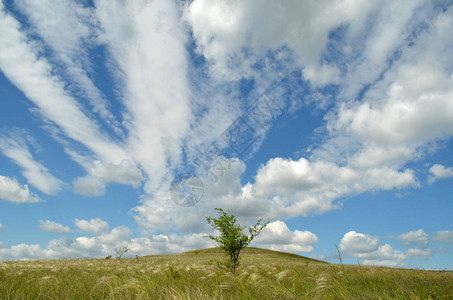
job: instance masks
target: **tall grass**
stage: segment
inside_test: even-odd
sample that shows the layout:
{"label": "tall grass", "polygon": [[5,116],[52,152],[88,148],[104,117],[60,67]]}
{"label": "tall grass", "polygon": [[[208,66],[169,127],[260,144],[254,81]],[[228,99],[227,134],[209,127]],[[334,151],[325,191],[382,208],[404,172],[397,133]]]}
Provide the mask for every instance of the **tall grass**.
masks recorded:
{"label": "tall grass", "polygon": [[152,256],[111,260],[97,259],[72,259],[0,262],[0,299],[7,299],[453,299],[453,272],[428,271],[345,265],[333,265],[310,260],[295,256],[266,250],[246,249],[243,254],[243,262],[235,274],[218,269],[214,262],[223,256],[216,250],[208,249],[179,255]]}

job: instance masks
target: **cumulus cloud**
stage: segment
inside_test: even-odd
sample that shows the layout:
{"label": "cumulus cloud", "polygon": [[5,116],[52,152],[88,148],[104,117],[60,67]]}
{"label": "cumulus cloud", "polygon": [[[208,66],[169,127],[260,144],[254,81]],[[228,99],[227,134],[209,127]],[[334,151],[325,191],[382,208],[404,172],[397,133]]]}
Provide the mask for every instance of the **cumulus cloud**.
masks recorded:
{"label": "cumulus cloud", "polygon": [[0,259],[5,260],[31,259],[40,259],[49,257],[49,252],[44,250],[38,245],[19,244],[14,246],[9,247],[4,244],[0,249]]}
{"label": "cumulus cloud", "polygon": [[368,190],[378,189],[389,190],[396,188],[401,188],[418,185],[411,171],[407,169],[401,172],[396,171],[389,168],[374,168],[363,171],[352,168],[348,166],[342,167],[328,161],[310,161],[302,157],[297,161],[280,158],[273,158],[258,170],[253,187],[258,195],[272,197],[274,203],[279,205],[286,204],[284,210],[288,215],[292,212],[302,215],[312,212],[320,213],[334,209],[333,201],[345,195],[358,193]]}
{"label": "cumulus cloud", "polygon": [[126,255],[132,257],[136,255],[165,254],[171,253],[174,254],[186,251],[214,246],[213,242],[203,236],[206,234],[195,234],[181,235],[171,234],[167,235],[161,234],[138,238],[131,238],[132,231],[127,226],[120,226],[98,236],[92,237],[81,236],[76,238],[66,237],[51,240],[45,248],[35,245],[21,244],[13,246],[8,246],[0,243],[0,260],[38,259],[49,258],[99,258],[114,254],[114,249],[124,246],[128,246],[129,250]]}
{"label": "cumulus cloud", "polygon": [[22,203],[30,203],[41,202],[42,200],[31,192],[30,191],[27,185],[21,186],[19,182],[15,179],[0,175],[0,199],[6,200],[17,204]]}
{"label": "cumulus cloud", "polygon": [[0,231],[3,231],[3,226],[0,222]]}
{"label": "cumulus cloud", "polygon": [[89,220],[91,221],[75,219],[75,225],[83,232],[85,232],[96,236],[109,230],[109,226],[108,223],[103,220],[99,218],[98,218],[93,219]]}
{"label": "cumulus cloud", "polygon": [[407,258],[405,254],[399,250],[394,249],[388,244],[383,245],[379,247],[376,251],[367,253],[360,253],[355,256],[362,259],[364,259],[362,264],[366,265],[385,266],[395,267],[403,265],[403,261]]}
{"label": "cumulus cloud", "polygon": [[379,238],[370,236],[370,235],[354,232],[356,231],[351,231],[346,233],[342,239],[340,243],[340,249],[345,252],[354,254],[359,253],[363,253],[372,252],[377,250],[380,244]]}
{"label": "cumulus cloud", "polygon": [[431,183],[435,182],[438,179],[443,179],[453,177],[453,168],[451,167],[446,167],[440,164],[434,164],[434,165],[430,167],[429,172],[431,174],[428,178],[428,182]]}
{"label": "cumulus cloud", "polygon": [[430,240],[437,242],[445,243],[449,244],[453,244],[453,230],[451,231],[446,230],[444,231],[438,231],[437,234]]}
{"label": "cumulus cloud", "polygon": [[397,236],[398,239],[402,241],[406,247],[417,246],[423,249],[425,249],[428,247],[428,243],[429,239],[427,234],[421,229],[415,231],[413,231]]}
{"label": "cumulus cloud", "polygon": [[380,241],[379,238],[366,234],[350,231],[344,235],[340,243],[340,249],[348,256],[363,259],[363,264],[368,265],[389,266],[393,267],[402,265],[404,260],[406,259],[406,255],[399,250],[395,250],[388,244],[380,245]]}
{"label": "cumulus cloud", "polygon": [[64,226],[61,224],[57,223],[53,221],[47,220],[41,220],[39,221],[40,223],[39,228],[40,230],[52,233],[57,233],[57,234],[61,233],[65,233],[70,232],[70,228],[68,226]]}
{"label": "cumulus cloud", "polygon": [[168,189],[156,194],[152,200],[144,199],[144,203],[133,209],[134,217],[140,226],[149,230],[156,230],[169,228],[172,223],[180,230],[201,230],[203,226],[201,220],[207,215],[212,214],[215,207],[222,207],[228,212],[240,217],[246,222],[251,222],[256,218],[264,217],[268,220],[274,220],[316,213],[320,214],[337,208],[336,200],[347,195],[352,195],[370,190],[385,190],[400,189],[418,185],[411,170],[397,171],[387,168],[376,168],[365,170],[357,170],[347,166],[340,167],[333,163],[322,161],[311,162],[303,157],[297,160],[278,158],[273,158],[259,168],[254,183],[249,182],[242,186],[240,178],[245,171],[245,164],[237,159],[231,159],[229,167],[223,171],[217,182],[213,182],[209,177],[201,177],[204,185],[204,196],[194,209],[189,210],[179,207],[171,201]]}
{"label": "cumulus cloud", "polygon": [[297,230],[291,231],[283,221],[275,221],[268,224],[266,228],[254,239],[253,244],[274,250],[295,253],[304,253],[313,251],[314,249],[312,245],[318,242],[319,240],[317,236],[311,232],[307,231],[301,231]]}
{"label": "cumulus cloud", "polygon": [[412,256],[423,259],[427,259],[431,257],[432,253],[432,250],[430,249],[421,249],[411,248],[406,251],[406,256]]}

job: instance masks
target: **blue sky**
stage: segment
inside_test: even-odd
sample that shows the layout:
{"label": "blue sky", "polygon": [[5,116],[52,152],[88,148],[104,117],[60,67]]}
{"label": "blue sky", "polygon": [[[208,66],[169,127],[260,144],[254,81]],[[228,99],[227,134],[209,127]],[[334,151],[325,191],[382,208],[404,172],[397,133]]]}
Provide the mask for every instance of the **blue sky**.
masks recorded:
{"label": "blue sky", "polygon": [[0,260],[75,257],[103,257],[114,253],[114,248],[129,246],[129,256],[180,252],[214,245],[203,235],[214,233],[204,220],[218,206],[237,216],[243,225],[262,217],[271,222],[253,245],[338,262],[335,245],[339,247],[346,263],[434,269],[453,269],[453,184],[453,12],[452,1],[268,1],[265,5],[257,1],[121,1],[113,0],[85,1],[15,0],[0,3]]}

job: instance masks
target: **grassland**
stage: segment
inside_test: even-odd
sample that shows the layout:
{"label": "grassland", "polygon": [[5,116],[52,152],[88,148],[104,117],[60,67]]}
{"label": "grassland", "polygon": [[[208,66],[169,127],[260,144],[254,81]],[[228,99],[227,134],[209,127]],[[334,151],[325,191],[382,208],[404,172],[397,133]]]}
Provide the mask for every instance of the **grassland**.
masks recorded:
{"label": "grassland", "polygon": [[137,258],[110,259],[70,259],[0,262],[0,299],[453,299],[453,272],[429,271],[329,264],[295,255],[262,249],[246,248],[242,256],[242,263],[235,275],[217,268],[215,261],[223,259],[223,254],[215,248],[184,253],[177,255],[156,255]]}

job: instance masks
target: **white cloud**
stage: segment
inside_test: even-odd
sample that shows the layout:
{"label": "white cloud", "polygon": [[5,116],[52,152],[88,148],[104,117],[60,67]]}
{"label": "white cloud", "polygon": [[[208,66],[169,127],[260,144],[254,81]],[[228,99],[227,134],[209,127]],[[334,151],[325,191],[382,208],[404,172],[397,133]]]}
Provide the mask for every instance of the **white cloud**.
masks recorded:
{"label": "white cloud", "polygon": [[52,67],[44,57],[40,56],[33,43],[29,41],[24,33],[20,31],[20,23],[2,9],[0,15],[0,67],[7,78],[19,89],[23,92],[26,96],[38,109],[45,121],[55,124],[64,136],[82,144],[104,161],[118,164],[125,159],[130,159],[128,153],[105,135],[101,131],[97,123],[89,118],[82,110],[79,103],[73,98],[65,88],[65,83],[52,73]]}
{"label": "white cloud", "polygon": [[313,244],[317,243],[319,240],[316,235],[308,231],[300,231],[298,230],[290,231],[286,224],[282,221],[275,221],[268,224],[266,228],[253,240],[253,244],[274,250],[296,253],[304,253],[313,251]]}
{"label": "white cloud", "polygon": [[0,222],[0,231],[3,231],[3,226]]}
{"label": "white cloud", "polygon": [[139,162],[142,168],[149,176],[145,187],[148,192],[154,192],[169,178],[169,170],[179,164],[181,159],[183,140],[189,132],[192,115],[190,104],[190,90],[187,76],[186,37],[178,15],[176,4],[170,1],[134,2],[110,1],[96,1],[96,12],[105,33],[103,37],[114,60],[119,69],[116,73],[125,84],[121,86],[124,96],[122,100],[127,111],[124,117],[125,125],[129,132],[127,139],[128,152]]}
{"label": "white cloud", "polygon": [[93,168],[89,170],[90,174],[95,177],[99,178],[107,182],[111,181],[116,182],[122,184],[128,184],[137,187],[139,186],[141,181],[144,179],[140,170],[136,166],[135,164],[128,160],[122,160],[119,164],[107,163],[103,163],[100,161],[95,161],[93,164]]}
{"label": "white cloud", "polygon": [[[131,209],[134,214],[134,220],[141,228],[143,230],[150,233],[155,232],[161,230],[168,230],[172,221],[177,221],[180,219],[173,213],[168,213],[171,211],[171,207],[178,209],[175,204],[170,202],[169,196],[167,192],[167,197],[163,198],[157,198],[157,201],[149,199],[144,199],[144,203]],[[200,222],[198,218],[195,222],[199,224]],[[190,212],[185,214],[190,215]]]}
{"label": "white cloud", "polygon": [[432,250],[430,249],[419,249],[411,248],[406,251],[406,256],[413,256],[419,258],[426,259],[430,258],[432,254]]}
{"label": "white cloud", "polygon": [[[378,81],[380,76],[389,68],[394,61],[395,52],[405,47],[414,31],[417,32],[420,26],[426,19],[432,17],[432,5],[427,1],[417,1],[405,0],[403,1],[367,1],[372,5],[376,5],[367,19],[368,24],[372,24],[371,26],[362,30],[348,30],[343,42],[338,46],[340,51],[345,57],[345,62],[348,70],[341,83],[341,87],[342,91],[340,96],[346,100],[356,99],[363,88]],[[422,18],[420,15],[422,9],[424,13]]]}
{"label": "white cloud", "polygon": [[[20,136],[10,137],[0,134],[0,151],[6,156],[12,160],[18,165],[24,169],[22,173],[29,183],[37,188],[41,191],[47,194],[54,194],[62,188],[62,182],[51,174],[50,174],[49,170],[40,163],[34,160],[24,139]],[[13,133],[16,134],[21,134],[20,130]]]}
{"label": "white cloud", "polygon": [[[328,134],[323,143],[312,151],[312,157],[295,160],[276,157],[270,160],[257,171],[254,183],[250,182],[241,187],[239,179],[221,179],[213,189],[207,187],[205,191],[210,203],[200,203],[201,208],[187,213],[192,216],[186,219],[195,220],[200,211],[206,212],[215,207],[224,207],[237,215],[250,217],[264,216],[271,220],[314,213],[323,213],[339,207],[338,199],[368,191],[387,190],[420,187],[414,170],[404,167],[408,162],[423,155],[429,145],[452,135],[452,80],[447,71],[451,64],[448,35],[453,29],[449,16],[452,12],[448,10],[433,19],[433,25],[425,32],[421,32],[410,48],[400,43],[401,37],[410,35],[413,29],[410,19],[420,7],[417,3],[394,4],[389,2],[390,6],[376,9],[375,3],[366,8],[378,10],[378,23],[370,25],[373,30],[372,39],[368,40],[360,22],[351,22],[350,38],[365,39],[367,43],[368,60],[378,67],[376,73],[360,85],[369,87],[361,100],[355,101],[350,97],[326,116]],[[248,10],[228,2],[211,3],[204,1],[193,1],[186,9],[186,18],[192,26],[199,50],[212,64],[213,72],[228,73],[228,60],[234,56],[225,56],[223,50],[231,54],[242,47],[246,35],[250,33],[251,45],[264,45],[254,31],[264,29],[243,25],[255,22],[253,18],[249,20]],[[142,226],[149,220],[173,221],[182,223],[176,213],[170,213],[161,218],[155,217],[146,218],[146,214],[153,214],[157,209],[146,210],[147,204],[140,207]],[[153,201],[157,201],[162,210],[167,211],[168,197],[163,192],[154,194]],[[397,15],[402,10],[405,14],[391,26],[386,25],[386,16]],[[401,48],[401,58],[386,66],[395,51]],[[272,3],[263,7],[275,13],[279,11],[279,4]],[[358,11],[348,12],[356,18],[361,8],[355,7]],[[324,12],[323,3],[312,7]],[[350,83],[341,81],[341,89],[347,88]],[[322,41],[323,32],[320,28],[321,33],[315,41]],[[376,41],[378,47],[372,50],[372,41]],[[242,174],[239,168],[234,168],[238,177]],[[314,58],[320,50],[312,51]],[[320,49],[324,49],[324,43],[319,43]],[[435,45],[434,49],[426,46],[430,44]],[[354,76],[360,77],[360,69]],[[281,12],[290,13],[299,9]],[[410,5],[406,12],[404,5]],[[242,74],[248,74],[241,69]]]}
{"label": "white cloud", "polygon": [[388,244],[379,247],[376,251],[368,253],[360,253],[355,256],[359,258],[364,259],[363,264],[365,265],[386,266],[395,267],[403,265],[403,261],[407,258],[405,254],[399,250],[395,250]]}
{"label": "white cloud", "polygon": [[119,241],[130,241],[130,237],[132,234],[132,232],[128,227],[124,226],[120,226],[113,229],[109,232],[98,236],[97,238],[101,243],[108,244],[114,244],[118,242]]}
{"label": "white cloud", "polygon": [[86,232],[92,235],[96,236],[109,230],[109,226],[108,223],[99,218],[98,218],[93,219],[89,220],[91,221],[75,219],[75,224],[82,232]]}
{"label": "white cloud", "polygon": [[438,231],[436,235],[430,240],[437,242],[445,243],[449,244],[453,244],[453,230],[451,231],[446,230],[444,231]]}
{"label": "white cloud", "polygon": [[101,179],[94,177],[77,177],[73,182],[74,189],[73,187],[74,194],[75,193],[80,194],[88,196],[93,197],[99,196],[103,194],[105,190],[105,185]]}
{"label": "white cloud", "polygon": [[3,260],[26,259],[32,259],[49,258],[49,251],[41,249],[39,245],[34,245],[20,244],[15,246],[7,247],[6,245],[0,248],[0,259]]}
{"label": "white cloud", "polygon": [[434,165],[430,167],[429,171],[432,175],[431,174],[428,178],[428,182],[431,183],[432,183],[438,179],[443,179],[453,177],[453,168],[451,167],[446,167],[440,164],[434,164]]}
{"label": "white cloud", "polygon": [[[301,67],[306,67],[304,74],[315,85],[324,85],[330,83],[337,83],[339,73],[335,66],[331,66],[326,63],[320,63],[322,54],[326,49],[329,34],[339,26],[349,24],[352,31],[360,31],[369,12],[379,2],[365,1],[357,1],[353,3],[349,1],[315,1],[293,2],[269,1],[264,5],[258,1],[218,1],[196,0],[186,6],[185,18],[191,26],[197,45],[197,49],[209,61],[211,74],[230,79],[237,79],[243,76],[246,77],[252,74],[250,67],[257,59],[263,57],[267,50],[288,47],[294,54],[296,63]],[[256,7],[261,7],[258,14]]]}
{"label": "white cloud", "polygon": [[340,77],[341,73],[339,68],[326,65],[319,66],[309,66],[303,70],[303,74],[304,78],[308,80],[315,86],[323,86],[329,84],[338,84],[340,81]]}
{"label": "white cloud", "polygon": [[421,248],[426,249],[428,246],[428,240],[429,242],[428,235],[421,229],[414,231],[407,232],[409,233],[402,234],[396,237],[399,239],[404,243],[406,247],[417,246]]}
{"label": "white cloud", "polygon": [[123,225],[110,231],[94,237],[86,237],[82,236],[74,238],[67,237],[63,237],[49,241],[47,248],[42,248],[38,245],[32,245],[22,244],[9,247],[9,246],[0,243],[0,260],[36,259],[55,258],[99,258],[115,254],[113,249],[128,245],[129,250],[125,256],[133,257],[137,255],[164,254],[174,254],[186,251],[214,246],[213,242],[206,238],[203,233],[195,234],[181,235],[171,234],[167,235],[161,234],[138,238],[131,238],[131,230]]}
{"label": "white cloud", "polygon": [[144,179],[142,172],[135,163],[129,160],[124,160],[117,164],[114,163],[102,162],[98,160],[90,161],[89,158],[81,156],[74,152],[68,150],[69,155],[87,170],[88,174],[84,177],[77,177],[73,182],[74,189],[72,190],[76,193],[93,197],[104,194],[106,185],[110,182],[115,182],[121,184],[130,185],[135,188],[138,188]]}
{"label": "white cloud", "polygon": [[11,202],[18,203],[31,203],[40,202],[43,201],[36,196],[31,191],[30,193],[28,186],[26,185],[21,186],[16,179],[7,177],[0,175],[0,198]]}
{"label": "white cloud", "polygon": [[[142,180],[147,180],[140,204],[133,209],[135,222],[151,232],[174,227],[186,233],[200,232],[204,227],[203,217],[211,213],[213,207],[222,207],[248,221],[257,216],[273,220],[328,211],[340,207],[339,198],[368,191],[400,189],[418,186],[415,171],[405,167],[408,162],[422,155],[429,144],[452,136],[452,92],[451,62],[452,10],[447,10],[432,20],[430,15],[413,21],[413,16],[426,1],[322,1],[286,2],[270,1],[263,5],[256,2],[194,0],[184,8],[184,18],[192,27],[197,49],[208,61],[211,73],[229,80],[251,75],[250,64],[265,57],[268,50],[286,49],[285,56],[300,69],[313,88],[331,83],[339,84],[341,104],[326,115],[327,135],[311,157],[296,159],[272,158],[257,170],[255,181],[242,185],[240,179],[246,164],[237,160],[215,185],[205,178],[205,198],[196,207],[188,209],[176,207],[167,193],[172,172],[180,165],[183,152],[193,154],[199,141],[207,141],[217,134],[216,130],[229,123],[241,108],[234,99],[210,100],[199,100],[196,87],[191,90],[186,47],[188,39],[175,3],[170,1],[132,2],[99,0],[91,11],[74,2],[62,2],[49,12],[52,2],[20,0],[17,6],[30,17],[33,28],[56,53],[56,57],[69,67],[72,81],[87,88],[83,92],[90,97],[93,111],[116,124],[102,98],[87,76],[72,59],[82,53],[86,40],[94,35],[88,27],[99,21],[103,31],[99,38],[108,48],[110,70],[117,81],[118,100],[123,102],[125,112],[121,117],[127,137],[115,143],[102,129],[104,124],[93,121],[89,110],[72,96],[49,62],[56,58],[43,56],[21,29],[19,23],[1,7],[0,24],[0,67],[7,78],[35,104],[45,120],[58,126],[58,134],[82,144],[93,153],[77,152],[71,143],[64,145],[69,156],[86,169],[87,176],[74,179],[74,192],[94,196],[102,194],[107,183],[111,181],[138,187]],[[343,26],[345,30],[344,45],[340,44],[338,56],[347,58],[326,60],[330,35]],[[435,21],[425,32],[421,31],[410,47],[404,44],[413,34],[419,20]],[[101,242],[98,237],[60,242],[96,249]],[[399,256],[397,252],[376,246],[376,238],[368,236],[378,256]],[[77,220],[89,233],[100,234],[108,230],[108,224],[100,232],[92,222]],[[157,236],[150,240],[138,240],[137,244],[164,241],[170,237]],[[127,230],[119,229],[114,232],[126,240]],[[354,100],[365,85],[363,99]],[[396,50],[400,55],[400,59],[391,59]],[[350,58],[357,58],[358,63],[349,64]],[[73,35],[67,34],[67,28],[73,28]],[[258,14],[255,5],[262,7]]]}
{"label": "white cloud", "polygon": [[61,224],[57,223],[53,221],[47,220],[42,220],[38,221],[40,222],[39,228],[40,230],[52,233],[65,233],[70,232],[70,228],[68,226],[64,226]]}
{"label": "white cloud", "polygon": [[270,217],[285,216],[306,215],[313,212],[322,213],[336,208],[334,201],[343,196],[376,189],[391,190],[397,188],[404,188],[417,185],[412,171],[407,169],[401,172],[387,168],[373,168],[365,170],[358,170],[348,166],[340,167],[333,163],[325,161],[312,161],[302,158],[296,161],[277,157],[270,160],[257,171],[254,184],[249,186],[251,194],[250,198],[246,196],[247,185],[243,188],[241,197],[243,201],[259,196],[267,200],[271,213]]}
{"label": "white cloud", "polygon": [[[142,174],[136,165],[136,161],[130,156],[135,154],[123,144],[116,143],[102,131],[99,123],[91,119],[90,111],[84,108],[81,103],[77,102],[65,87],[66,82],[54,75],[55,71],[45,56],[40,56],[35,47],[36,43],[29,41],[16,20],[2,9],[1,15],[2,29],[1,39],[0,66],[6,77],[15,85],[39,108],[39,112],[45,121],[56,126],[47,126],[55,138],[64,144],[67,153],[72,153],[70,157],[87,169],[88,175],[94,176],[106,182],[113,181],[123,184],[129,184],[137,187],[143,178]],[[84,51],[85,41],[92,33],[87,31],[87,25],[91,22],[96,22],[93,12],[77,4],[71,2],[67,7],[63,4],[54,8],[50,2],[43,1],[35,11],[26,0],[19,3],[20,8],[27,12],[36,24],[38,31],[57,53],[58,58],[68,64],[73,81],[88,87],[86,93],[92,101],[91,105],[95,113],[99,113],[115,132],[124,137],[115,119],[108,110],[104,100],[85,73],[80,70],[81,66],[72,63],[74,55],[81,55]],[[77,158],[83,157],[73,149],[73,145],[66,138],[80,143],[91,151],[93,160],[86,159],[82,160]],[[52,192],[44,184],[50,185],[58,183],[51,176],[47,176],[47,181],[42,180],[38,182],[40,188],[45,192]],[[45,13],[47,9],[68,12],[70,13],[67,19],[54,15],[54,11],[49,14]],[[75,28],[74,35],[68,35],[65,29],[69,26]],[[29,165],[22,155],[16,163]],[[131,145],[139,149],[143,149],[134,141]],[[144,96],[147,100],[143,105],[148,105],[149,94]],[[151,132],[145,132],[145,136],[155,135]],[[60,35],[64,35],[63,42],[58,39]],[[153,128],[152,124],[146,124],[146,128]],[[165,165],[160,165],[160,170],[165,170]],[[156,148],[154,143],[149,149]],[[132,105],[138,111],[144,111]],[[100,193],[101,189],[97,188],[96,192]],[[42,166],[41,173],[46,169]],[[56,26],[58,30],[52,30]],[[84,67],[89,64],[85,62]]]}
{"label": "white cloud", "polygon": [[88,74],[91,70],[89,66],[88,51],[91,47],[97,45],[97,31],[99,31],[95,14],[93,10],[75,1],[67,0],[56,2],[48,0],[31,1],[29,0],[20,0],[15,2],[18,8],[30,18],[28,20],[31,24],[31,30],[36,31],[43,40],[54,52],[51,58],[58,60],[57,65],[63,63],[65,67],[58,70],[70,76],[71,80],[70,88],[88,99],[93,112],[99,114],[100,117],[118,133],[121,134],[121,130],[118,127],[118,122],[109,110],[108,102],[90,78]]}
{"label": "white cloud", "polygon": [[367,265],[390,266],[392,267],[401,266],[406,258],[406,255],[399,250],[394,250],[389,244],[381,245],[380,244],[379,238],[366,234],[350,231],[344,235],[340,243],[340,249],[348,256],[363,259],[363,264]]}
{"label": "white cloud", "polygon": [[[453,43],[447,37],[453,33],[453,9],[449,9],[433,18],[430,28],[421,32],[411,47],[401,47],[401,58],[393,61],[390,68],[383,74],[382,78],[373,83],[360,101],[347,101],[341,104],[337,114],[331,114],[327,128],[330,134],[330,140],[321,147],[325,151],[317,151],[316,156],[335,160],[341,157],[347,157],[347,163],[356,168],[368,168],[378,166],[386,166],[396,169],[400,168],[408,162],[421,156],[435,141],[447,139],[453,134],[453,122],[451,116],[453,112],[453,82],[448,70],[451,69],[453,56],[449,50]],[[367,73],[370,66],[365,66]]]}
{"label": "white cloud", "polygon": [[179,206],[172,201],[169,192],[169,187],[163,189],[152,198],[143,198],[143,204],[133,208],[134,217],[139,226],[148,231],[169,229],[172,225],[184,232],[195,232],[204,228],[203,222],[204,216],[212,214],[215,207],[222,207],[229,213],[236,215],[244,222],[252,222],[258,218],[263,217],[267,220],[274,220],[315,213],[322,213],[339,207],[334,201],[341,197],[370,190],[381,189],[388,190],[413,186],[418,186],[411,170],[400,172],[387,168],[377,168],[369,170],[358,170],[348,167],[339,167],[332,163],[320,161],[310,162],[302,157],[297,161],[275,158],[270,160],[258,170],[254,183],[241,184],[240,177],[245,172],[245,164],[239,160],[235,159],[230,160],[231,164],[229,169],[223,171],[223,175],[218,177],[218,182],[213,182],[210,178],[202,177],[204,188],[203,198],[193,209],[187,209]]}
{"label": "white cloud", "polygon": [[379,238],[370,236],[370,235],[354,232],[356,231],[351,231],[346,233],[342,239],[340,243],[340,249],[347,253],[355,254],[360,253],[364,253],[376,251],[379,247],[380,243]]}

